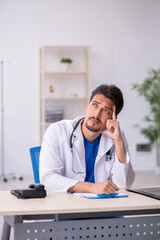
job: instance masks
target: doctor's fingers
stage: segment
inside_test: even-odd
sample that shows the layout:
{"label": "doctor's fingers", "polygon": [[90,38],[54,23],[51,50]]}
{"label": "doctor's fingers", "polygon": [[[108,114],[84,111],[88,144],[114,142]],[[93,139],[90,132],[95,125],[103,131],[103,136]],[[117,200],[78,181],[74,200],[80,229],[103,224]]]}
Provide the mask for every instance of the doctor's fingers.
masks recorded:
{"label": "doctor's fingers", "polygon": [[108,120],[106,124],[107,131],[108,130],[112,132],[116,129],[119,130],[120,129],[119,124],[119,122],[118,121]]}
{"label": "doctor's fingers", "polygon": [[115,120],[108,119],[106,123],[106,126],[107,128],[111,126],[118,127],[119,127],[119,121]]}
{"label": "doctor's fingers", "polygon": [[114,106],[112,115],[112,119],[115,120],[117,119],[116,112],[116,106]]}
{"label": "doctor's fingers", "polygon": [[117,186],[112,182],[108,180],[105,182],[105,189],[106,193],[110,193],[108,194],[113,193],[114,193],[114,192],[119,190]]}

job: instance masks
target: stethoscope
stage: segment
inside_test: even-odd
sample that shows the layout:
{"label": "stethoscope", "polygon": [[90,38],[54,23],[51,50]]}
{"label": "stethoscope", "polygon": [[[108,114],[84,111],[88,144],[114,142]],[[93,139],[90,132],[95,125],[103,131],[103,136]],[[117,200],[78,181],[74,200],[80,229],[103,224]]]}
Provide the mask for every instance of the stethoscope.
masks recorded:
{"label": "stethoscope", "polygon": [[[73,160],[73,139],[74,133],[80,123],[84,118],[85,117],[83,117],[79,119],[75,125],[71,134],[70,139],[70,147],[72,155],[72,171],[77,174],[82,174],[86,171],[82,170],[84,171],[75,171]],[[105,161],[107,162],[113,160],[112,155],[112,154],[114,150],[114,146],[115,148],[114,143],[112,146],[106,153]]]}

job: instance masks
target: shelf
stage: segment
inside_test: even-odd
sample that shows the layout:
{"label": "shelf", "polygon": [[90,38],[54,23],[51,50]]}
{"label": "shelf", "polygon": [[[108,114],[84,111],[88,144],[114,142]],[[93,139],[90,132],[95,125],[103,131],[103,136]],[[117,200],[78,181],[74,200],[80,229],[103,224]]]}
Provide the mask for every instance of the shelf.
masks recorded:
{"label": "shelf", "polygon": [[[56,123],[54,122],[40,122],[41,126],[44,125],[46,126],[44,127],[47,127],[53,123]],[[75,117],[65,117],[65,119],[69,120],[70,118],[70,120],[74,118]]]}
{"label": "shelf", "polygon": [[41,98],[41,100],[53,101],[57,100],[55,101],[64,100],[85,100],[89,98],[87,97],[52,97],[54,98],[44,97],[46,98]]}
{"label": "shelf", "polygon": [[90,74],[86,71],[81,71],[83,72],[79,71],[43,71],[45,72],[41,72],[40,74],[51,75],[73,75],[71,74],[76,75],[76,74],[79,75],[83,74],[81,75]]}
{"label": "shelf", "polygon": [[[40,108],[40,141],[42,141],[43,136],[47,128],[52,122],[45,122],[45,120],[50,121],[55,121],[62,118],[65,119],[72,119],[78,116],[84,115],[85,107],[88,102],[91,89],[91,48],[88,46],[42,46],[40,49],[40,67],[39,76],[40,92],[39,96]],[[68,69],[63,70],[60,60],[63,58],[69,58],[73,60]],[[58,110],[60,111],[57,118],[55,117]],[[62,117],[58,116],[62,113]]]}
{"label": "shelf", "polygon": [[84,50],[82,49],[86,49],[86,50],[90,48],[89,46],[57,46],[59,45],[55,46],[46,45],[41,48],[52,50],[50,49],[75,49],[73,50],[81,49]]}

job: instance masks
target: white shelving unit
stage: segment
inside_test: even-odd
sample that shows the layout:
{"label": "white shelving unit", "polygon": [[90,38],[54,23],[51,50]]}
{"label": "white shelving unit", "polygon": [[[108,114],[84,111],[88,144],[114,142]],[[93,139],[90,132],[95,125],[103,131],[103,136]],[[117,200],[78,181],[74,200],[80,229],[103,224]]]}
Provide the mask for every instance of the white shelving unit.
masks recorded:
{"label": "white shelving unit", "polygon": [[[90,47],[86,46],[44,46],[40,48],[40,142],[48,126],[53,122],[58,121],[62,119],[71,119],[80,115],[84,114],[85,105],[87,104],[91,90],[91,51]],[[72,63],[69,65],[69,69],[65,71],[61,69],[62,67],[60,60],[63,58],[68,58],[72,59]]]}

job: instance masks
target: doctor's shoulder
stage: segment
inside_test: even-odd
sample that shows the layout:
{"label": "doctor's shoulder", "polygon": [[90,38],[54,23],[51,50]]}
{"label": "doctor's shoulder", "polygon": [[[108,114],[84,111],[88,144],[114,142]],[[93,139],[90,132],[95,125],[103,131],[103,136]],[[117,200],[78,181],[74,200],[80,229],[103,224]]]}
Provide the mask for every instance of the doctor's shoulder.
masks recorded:
{"label": "doctor's shoulder", "polygon": [[74,128],[74,127],[76,124],[82,117],[77,117],[73,119],[65,119],[51,124],[47,129],[45,133],[44,138],[47,136],[48,137],[52,137],[53,139],[54,135],[56,137],[66,135],[70,136],[70,135],[72,132]]}
{"label": "doctor's shoulder", "polygon": [[77,117],[73,119],[66,119],[59,122],[58,121],[58,125],[60,128],[61,129],[64,131],[65,130],[67,132],[72,132],[75,127],[77,124],[78,123],[80,123],[80,120],[84,117],[80,116],[82,117]]}

